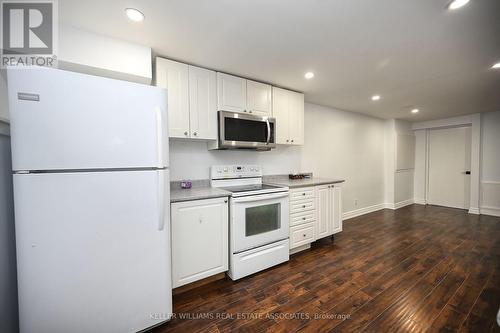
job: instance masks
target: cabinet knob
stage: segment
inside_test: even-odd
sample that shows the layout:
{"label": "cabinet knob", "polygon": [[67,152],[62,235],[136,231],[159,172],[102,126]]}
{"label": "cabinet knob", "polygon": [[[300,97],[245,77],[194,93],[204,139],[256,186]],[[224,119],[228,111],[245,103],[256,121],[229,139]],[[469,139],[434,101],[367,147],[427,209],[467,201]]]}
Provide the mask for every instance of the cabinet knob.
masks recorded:
{"label": "cabinet knob", "polygon": [[288,138],[286,141],[287,142],[289,142]]}
{"label": "cabinet knob", "polygon": [[184,135],[187,136],[188,134],[187,130],[186,132],[185,130]]}
{"label": "cabinet knob", "polygon": [[292,138],[291,142],[293,143],[294,141]]}
{"label": "cabinet knob", "polygon": [[249,110],[249,113],[252,113],[252,110]]}
{"label": "cabinet knob", "polygon": [[307,195],[305,194],[307,193],[302,193],[303,196]]}
{"label": "cabinet knob", "polygon": [[247,112],[247,110],[242,110],[245,112]]}
{"label": "cabinet knob", "polygon": [[224,203],[227,203],[228,201],[229,200],[224,200]]}
{"label": "cabinet knob", "polygon": [[306,237],[306,234],[303,234],[303,237]]}
{"label": "cabinet knob", "polygon": [[197,132],[194,132],[193,135],[196,136],[197,136]]}
{"label": "cabinet knob", "polygon": [[306,205],[302,205],[303,208],[306,208]]}
{"label": "cabinet knob", "polygon": [[306,220],[306,217],[303,217],[302,220]]}

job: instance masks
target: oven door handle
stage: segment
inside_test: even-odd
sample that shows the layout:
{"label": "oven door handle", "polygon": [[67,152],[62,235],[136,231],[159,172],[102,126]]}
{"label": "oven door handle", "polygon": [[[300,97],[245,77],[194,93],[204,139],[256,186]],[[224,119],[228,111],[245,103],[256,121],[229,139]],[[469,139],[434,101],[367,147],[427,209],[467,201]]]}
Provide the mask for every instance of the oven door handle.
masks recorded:
{"label": "oven door handle", "polygon": [[266,144],[267,146],[270,142],[271,135],[271,131],[269,119],[266,119],[267,131],[267,137]]}
{"label": "oven door handle", "polygon": [[268,194],[253,196],[254,195],[250,196],[236,198],[232,198],[232,201],[235,203],[254,202],[257,202],[265,200],[282,198],[284,197],[288,197],[288,192],[282,192],[273,194]]}

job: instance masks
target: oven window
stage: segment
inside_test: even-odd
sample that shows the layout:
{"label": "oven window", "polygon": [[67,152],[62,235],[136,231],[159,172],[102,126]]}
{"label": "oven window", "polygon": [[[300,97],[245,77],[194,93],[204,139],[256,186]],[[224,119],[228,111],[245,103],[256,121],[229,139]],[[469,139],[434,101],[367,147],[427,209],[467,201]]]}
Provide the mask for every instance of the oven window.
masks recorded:
{"label": "oven window", "polygon": [[[229,141],[257,142],[264,143],[267,141],[267,137],[268,131],[266,122],[261,121],[233,118],[226,117],[224,120],[224,140]],[[274,144],[274,124],[270,122],[271,132],[270,142]]]}
{"label": "oven window", "polygon": [[281,204],[279,203],[267,205],[246,208],[245,215],[245,234],[247,237],[264,233],[280,229],[281,225]]}

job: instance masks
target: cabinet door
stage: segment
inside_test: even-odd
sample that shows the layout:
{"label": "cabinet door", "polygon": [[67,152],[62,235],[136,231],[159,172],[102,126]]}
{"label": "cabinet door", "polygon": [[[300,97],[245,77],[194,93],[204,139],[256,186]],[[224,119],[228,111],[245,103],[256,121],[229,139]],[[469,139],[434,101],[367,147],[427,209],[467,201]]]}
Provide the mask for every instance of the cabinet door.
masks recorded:
{"label": "cabinet door", "polygon": [[189,66],[189,103],[190,125],[190,130],[191,138],[210,140],[215,140],[217,137],[217,115],[216,72],[193,66]]}
{"label": "cabinet door", "polygon": [[221,110],[235,112],[246,112],[246,98],[247,100],[246,91],[246,79],[222,73],[217,73],[217,84],[218,106],[218,110]]}
{"label": "cabinet door", "polygon": [[227,198],[216,198],[218,199],[199,200],[176,203],[172,203],[172,217],[171,221],[172,227],[172,276],[174,288],[226,271],[228,267],[228,209]]}
{"label": "cabinet door", "polygon": [[189,65],[161,58],[156,58],[156,85],[163,88],[167,89],[168,98],[167,99],[168,104],[167,108],[169,135],[171,137],[189,137],[190,122],[189,111],[188,66]]}
{"label": "cabinet door", "polygon": [[289,91],[280,88],[274,87],[272,89],[272,98],[273,102],[272,115],[276,120],[275,138],[277,144],[290,144],[289,133]]}
{"label": "cabinet door", "polygon": [[330,227],[331,223],[330,222],[330,189],[328,185],[323,186],[317,186],[316,189],[317,190],[316,194],[317,206],[316,204],[317,209],[316,213],[317,217],[316,224],[316,239],[320,239],[329,235]]}
{"label": "cabinet door", "polygon": [[271,116],[272,104],[272,89],[270,85],[258,82],[247,80],[247,112],[261,116]]}
{"label": "cabinet door", "polygon": [[294,145],[304,145],[304,95],[300,93],[293,92],[289,92],[289,129],[290,143]]}
{"label": "cabinet door", "polygon": [[334,234],[342,231],[342,211],[341,190],[341,186],[333,186],[330,190],[331,204],[331,229],[330,234]]}

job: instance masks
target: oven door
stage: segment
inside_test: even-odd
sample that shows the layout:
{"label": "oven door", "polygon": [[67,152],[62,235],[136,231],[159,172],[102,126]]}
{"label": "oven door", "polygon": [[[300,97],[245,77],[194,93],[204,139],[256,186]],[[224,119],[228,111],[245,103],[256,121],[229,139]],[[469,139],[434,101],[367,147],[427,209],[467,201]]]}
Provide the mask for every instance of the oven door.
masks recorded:
{"label": "oven door", "polygon": [[285,239],[289,238],[289,201],[288,192],[281,192],[279,193],[265,194],[236,198],[231,198],[232,219],[230,228],[231,230],[231,249],[233,254]]}
{"label": "oven door", "polygon": [[232,148],[265,149],[270,149],[275,147],[275,118],[257,116],[231,112],[219,111],[219,148],[234,149]]}

